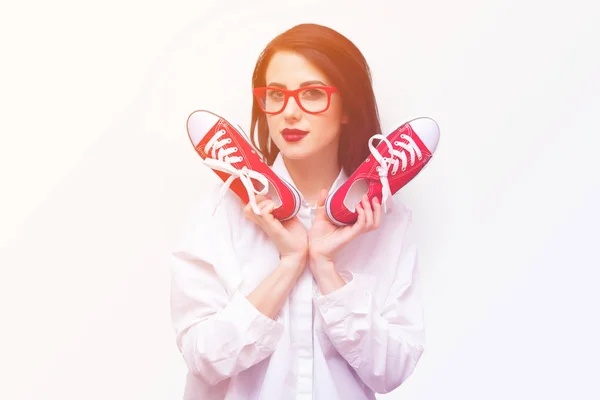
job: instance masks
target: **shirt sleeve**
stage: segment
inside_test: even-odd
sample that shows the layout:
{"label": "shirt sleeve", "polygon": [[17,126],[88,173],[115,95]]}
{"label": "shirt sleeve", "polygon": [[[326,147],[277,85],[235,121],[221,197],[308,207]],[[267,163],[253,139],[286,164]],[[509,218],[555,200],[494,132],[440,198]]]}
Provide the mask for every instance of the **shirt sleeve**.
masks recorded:
{"label": "shirt sleeve", "polygon": [[171,290],[171,317],[178,348],[191,372],[212,386],[241,372],[263,360],[272,354],[283,333],[283,325],[263,314],[238,290],[228,293],[215,270],[214,266],[219,264],[219,257],[211,240],[218,240],[218,236],[205,221],[201,229],[193,226],[180,245],[170,254]]}
{"label": "shirt sleeve", "polygon": [[373,275],[346,271],[341,273],[343,279],[347,282],[345,286],[325,296],[315,291],[314,303],[322,317],[324,330],[340,354],[356,371],[365,384],[377,393],[388,393],[402,384],[412,373],[424,351],[425,341],[422,306],[420,297],[419,276],[416,246],[408,242],[403,247],[396,264],[397,272],[387,297],[382,307],[377,307],[373,300],[376,279]]}
{"label": "shirt sleeve", "polygon": [[201,260],[187,259],[181,254],[175,253],[172,260],[171,314],[178,348],[191,372],[211,385],[216,384],[239,373],[263,360],[272,354],[283,333],[283,325],[258,311],[243,294],[237,291],[229,298],[216,276],[211,265]]}

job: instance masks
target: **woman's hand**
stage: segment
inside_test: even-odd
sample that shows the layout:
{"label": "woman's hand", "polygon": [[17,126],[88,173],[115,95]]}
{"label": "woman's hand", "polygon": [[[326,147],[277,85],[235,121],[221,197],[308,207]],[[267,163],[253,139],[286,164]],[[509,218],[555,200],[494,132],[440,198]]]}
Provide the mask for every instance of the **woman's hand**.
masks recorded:
{"label": "woman's hand", "polygon": [[375,197],[371,205],[366,194],[363,196],[362,201],[357,204],[358,217],[357,222],[349,226],[340,227],[332,223],[329,219],[324,208],[327,195],[327,191],[322,189],[317,208],[315,220],[308,233],[310,266],[331,265],[335,254],[342,248],[355,238],[361,234],[378,228],[381,221],[382,210],[379,202]]}
{"label": "woman's hand", "polygon": [[244,214],[246,219],[254,222],[272,239],[279,251],[281,259],[293,261],[292,264],[299,263],[303,269],[308,252],[308,242],[306,230],[297,217],[282,222],[272,216],[272,212],[275,207],[275,203],[268,197],[257,195],[255,199],[262,215],[256,215],[252,209],[249,202],[244,208]]}

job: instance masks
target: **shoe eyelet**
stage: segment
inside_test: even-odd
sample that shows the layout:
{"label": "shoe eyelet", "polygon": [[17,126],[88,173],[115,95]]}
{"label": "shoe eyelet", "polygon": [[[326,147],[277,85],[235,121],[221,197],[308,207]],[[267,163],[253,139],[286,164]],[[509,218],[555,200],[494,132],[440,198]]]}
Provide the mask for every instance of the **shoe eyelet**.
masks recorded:
{"label": "shoe eyelet", "polygon": [[370,158],[368,158],[367,157],[366,162],[370,162]]}
{"label": "shoe eyelet", "polygon": [[238,148],[236,147],[231,148],[235,151],[238,151]]}

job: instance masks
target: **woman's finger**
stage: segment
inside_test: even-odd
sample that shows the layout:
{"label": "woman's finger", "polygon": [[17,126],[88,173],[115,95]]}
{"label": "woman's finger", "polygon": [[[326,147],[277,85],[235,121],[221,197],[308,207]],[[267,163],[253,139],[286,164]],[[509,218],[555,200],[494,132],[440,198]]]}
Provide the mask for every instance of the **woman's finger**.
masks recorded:
{"label": "woman's finger", "polygon": [[373,229],[378,229],[381,223],[382,209],[381,205],[376,197],[374,197],[372,201],[373,205],[374,219],[374,225]]}
{"label": "woman's finger", "polygon": [[258,219],[260,224],[264,231],[270,234],[277,233],[282,226],[280,222],[271,214],[275,208],[275,203],[271,200],[266,200],[259,205],[261,215]]}
{"label": "woman's finger", "polygon": [[[265,202],[270,200],[270,196],[259,195],[255,195],[254,198],[256,204],[259,209],[260,209],[261,204]],[[252,212],[254,211],[252,208],[252,203],[249,201],[245,204],[244,209],[244,213],[251,210]]]}
{"label": "woman's finger", "polygon": [[356,210],[358,214],[358,216],[357,220],[352,227],[352,229],[353,235],[362,231],[364,228],[366,220],[365,213],[364,209],[362,208],[362,204],[359,202],[356,207]]}
{"label": "woman's finger", "polygon": [[364,230],[367,231],[371,230],[373,226],[374,221],[373,212],[369,199],[367,195],[363,195],[362,202],[363,208],[365,212],[365,223]]}
{"label": "woman's finger", "polygon": [[254,218],[255,214],[251,204],[249,203],[248,203],[244,206],[243,211],[244,217],[248,220],[254,220]]}
{"label": "woman's finger", "polygon": [[255,195],[255,200],[257,204],[261,203],[266,200],[270,200],[270,198],[269,196],[261,195]]}
{"label": "woman's finger", "polygon": [[272,200],[266,199],[261,202],[258,205],[259,208],[263,217],[270,215],[275,207],[275,204]]}
{"label": "woman's finger", "polygon": [[261,196],[263,198],[258,198],[259,196],[257,196],[257,206],[260,214],[257,214],[254,210],[251,203],[249,202],[245,205],[243,209],[244,215],[246,219],[254,222],[259,223],[259,219],[263,216],[262,208],[263,208],[271,201],[263,196]]}

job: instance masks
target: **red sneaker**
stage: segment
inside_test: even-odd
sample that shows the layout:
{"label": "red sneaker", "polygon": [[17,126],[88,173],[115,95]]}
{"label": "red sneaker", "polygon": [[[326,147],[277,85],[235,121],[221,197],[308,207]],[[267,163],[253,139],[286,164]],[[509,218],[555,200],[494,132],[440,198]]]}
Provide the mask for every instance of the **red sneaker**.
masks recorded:
{"label": "red sneaker", "polygon": [[276,205],[272,216],[282,221],[293,218],[299,210],[301,202],[299,194],[295,188],[282,179],[261,159],[243,131],[235,127],[222,117],[205,110],[199,110],[192,113],[187,119],[187,129],[189,137],[197,153],[202,157],[204,164],[211,168],[224,182],[219,202],[215,208],[219,205],[228,188],[234,191],[245,204],[250,202],[255,213],[260,214],[255,198],[256,194],[271,196]]}
{"label": "red sneaker", "polygon": [[[369,141],[369,147],[372,155],[365,160],[348,179],[348,180],[328,196],[326,204],[326,211],[331,221],[335,224],[340,226],[353,224],[358,217],[355,207],[365,193],[370,200],[375,197],[380,201],[384,208],[384,212],[391,207],[393,200],[392,196],[416,176],[430,160],[436,149],[439,139],[439,127],[433,119],[423,117],[415,119],[406,123],[387,136],[379,135],[372,136]],[[373,140],[381,140],[376,149],[372,144]]]}

